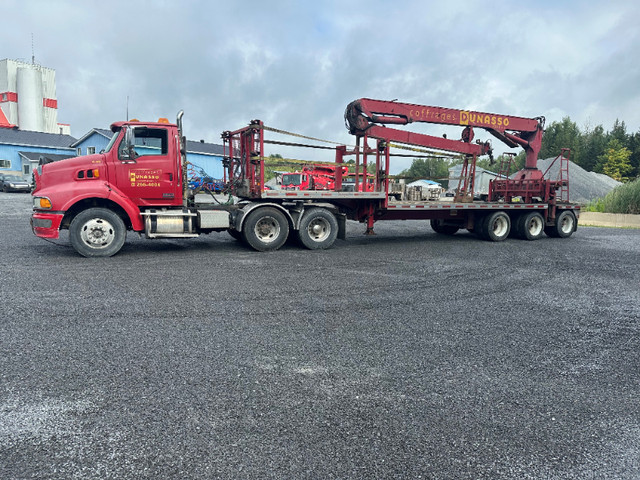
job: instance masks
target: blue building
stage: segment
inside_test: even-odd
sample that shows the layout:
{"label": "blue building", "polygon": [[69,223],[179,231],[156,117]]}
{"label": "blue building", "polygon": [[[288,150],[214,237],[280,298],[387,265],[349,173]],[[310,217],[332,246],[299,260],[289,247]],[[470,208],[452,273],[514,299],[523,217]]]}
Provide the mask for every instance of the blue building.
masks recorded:
{"label": "blue building", "polygon": [[[21,173],[25,179],[30,179],[33,170],[41,162],[56,161],[66,158],[97,153],[105,149],[113,134],[110,130],[94,128],[78,139],[68,135],[37,132],[20,130],[16,128],[0,128],[0,173],[4,172]],[[222,164],[223,146],[202,141],[197,142],[187,140],[187,159],[193,166],[192,171],[199,176],[204,172],[208,176],[218,179],[223,179],[223,168]]]}
{"label": "blue building", "polygon": [[47,133],[19,130],[15,128],[0,128],[0,172],[20,172],[25,179],[30,179],[32,171],[38,164],[40,157],[32,154],[50,155],[68,157],[75,155],[75,150],[70,145],[77,140],[69,135]]}
{"label": "blue building", "polygon": [[[202,140],[198,142],[196,141],[187,140],[187,159],[195,168],[199,175],[200,170],[204,171],[207,175],[216,179],[223,179],[223,174],[222,158],[223,156],[223,146],[215,144],[206,143]],[[75,151],[77,156],[97,153],[106,148],[114,133],[109,130],[94,128],[70,145]]]}
{"label": "blue building", "polygon": [[73,147],[76,151],[76,156],[88,155],[98,153],[105,149],[112,137],[113,133],[111,130],[94,128],[69,146]]}

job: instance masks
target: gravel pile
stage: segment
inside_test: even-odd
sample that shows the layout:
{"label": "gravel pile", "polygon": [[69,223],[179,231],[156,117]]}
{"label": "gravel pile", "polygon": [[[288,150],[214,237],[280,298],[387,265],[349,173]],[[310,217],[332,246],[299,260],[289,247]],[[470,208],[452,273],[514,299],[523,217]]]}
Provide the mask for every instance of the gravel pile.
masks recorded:
{"label": "gravel pile", "polygon": [[[606,196],[612,190],[621,183],[611,178],[606,175],[593,172],[589,172],[572,162],[569,162],[569,185],[570,201],[577,203],[586,203],[597,198]],[[550,169],[545,178],[557,179],[559,175],[560,161],[559,159]],[[538,159],[538,168],[544,172],[548,169],[555,158]]]}

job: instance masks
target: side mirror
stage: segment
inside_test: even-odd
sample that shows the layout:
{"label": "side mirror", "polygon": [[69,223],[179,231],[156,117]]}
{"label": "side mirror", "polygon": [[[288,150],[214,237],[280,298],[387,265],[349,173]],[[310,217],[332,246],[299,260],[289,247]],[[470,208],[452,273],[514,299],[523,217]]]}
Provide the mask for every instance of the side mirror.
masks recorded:
{"label": "side mirror", "polygon": [[127,126],[125,130],[125,135],[124,139],[123,144],[120,150],[120,159],[124,160],[128,160],[130,162],[135,162],[135,158],[139,155],[135,151],[135,136],[133,128],[131,126]]}

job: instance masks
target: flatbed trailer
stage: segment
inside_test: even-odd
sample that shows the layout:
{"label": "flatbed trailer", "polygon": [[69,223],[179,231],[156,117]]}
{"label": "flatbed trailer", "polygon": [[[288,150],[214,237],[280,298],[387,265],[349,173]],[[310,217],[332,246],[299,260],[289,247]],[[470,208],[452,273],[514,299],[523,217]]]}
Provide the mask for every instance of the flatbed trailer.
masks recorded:
{"label": "flatbed trailer", "polygon": [[[493,183],[489,201],[473,201],[473,177],[476,155],[488,152],[487,144],[470,144],[473,135],[466,128],[461,141],[436,139],[426,136],[399,138],[393,129],[356,130],[356,147],[334,146],[335,177],[332,190],[272,190],[265,187],[265,144],[274,143],[263,137],[271,129],[257,120],[236,131],[223,133],[225,174],[224,191],[234,202],[204,203],[188,188],[186,152],[181,111],[174,125],[165,120],[154,122],[117,122],[112,125],[113,139],[103,152],[40,166],[35,172],[34,207],[31,223],[34,234],[45,239],[57,239],[61,229],[68,229],[71,245],[81,255],[89,257],[112,256],[124,245],[127,230],[133,230],[148,238],[188,238],[223,230],[258,251],[277,250],[293,235],[307,249],[329,249],[337,238],[345,238],[347,218],[366,224],[365,234],[374,234],[374,222],[388,220],[428,220],[437,233],[451,236],[463,228],[474,232],[481,238],[492,241],[502,241],[511,236],[532,240],[547,236],[567,238],[576,230],[580,208],[561,196],[568,191],[568,177],[550,181],[530,166],[526,172],[512,180],[505,176]],[[465,153],[464,173],[453,201],[398,201],[390,193],[391,140]],[[343,191],[343,165],[348,157],[354,158],[355,173],[348,173],[350,191]],[[568,156],[560,155],[560,165],[568,165]],[[537,129],[533,139],[536,143],[542,136]],[[501,123],[509,122],[509,117],[501,117]],[[520,122],[525,128],[535,123]]]}

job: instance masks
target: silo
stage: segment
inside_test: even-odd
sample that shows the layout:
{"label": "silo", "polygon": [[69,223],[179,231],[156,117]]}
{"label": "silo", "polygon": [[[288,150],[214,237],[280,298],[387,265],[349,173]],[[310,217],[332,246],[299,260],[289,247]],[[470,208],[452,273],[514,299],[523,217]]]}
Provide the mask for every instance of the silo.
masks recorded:
{"label": "silo", "polygon": [[38,131],[43,131],[43,102],[42,79],[41,73],[38,69],[30,67],[23,67],[17,70],[18,117],[18,125],[21,130]]}

